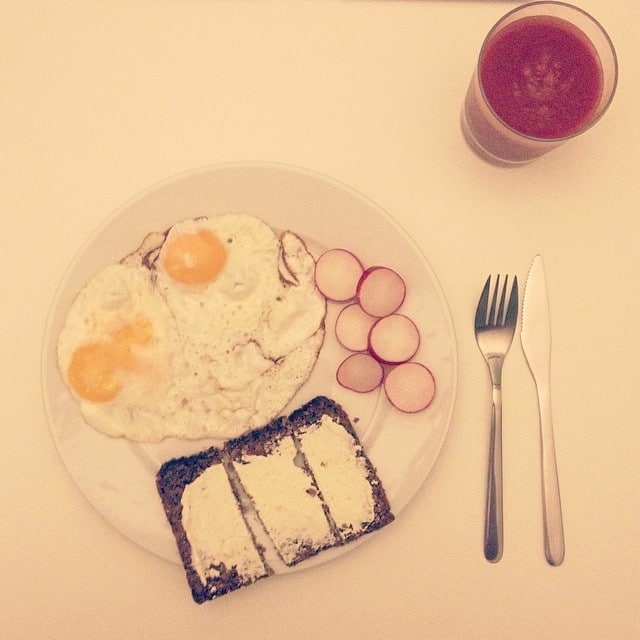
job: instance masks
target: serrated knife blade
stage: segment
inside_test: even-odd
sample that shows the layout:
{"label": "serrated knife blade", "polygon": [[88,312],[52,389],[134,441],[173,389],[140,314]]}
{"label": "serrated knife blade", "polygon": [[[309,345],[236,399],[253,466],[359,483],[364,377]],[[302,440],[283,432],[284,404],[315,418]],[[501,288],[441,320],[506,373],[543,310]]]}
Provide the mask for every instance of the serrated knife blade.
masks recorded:
{"label": "serrated knife blade", "polygon": [[542,255],[536,255],[533,259],[524,289],[521,327],[521,345],[536,385],[538,399],[540,424],[544,537],[545,556],[550,565],[557,566],[563,562],[565,553],[564,537],[562,515],[553,430],[553,423],[551,407],[551,328],[548,293]]}

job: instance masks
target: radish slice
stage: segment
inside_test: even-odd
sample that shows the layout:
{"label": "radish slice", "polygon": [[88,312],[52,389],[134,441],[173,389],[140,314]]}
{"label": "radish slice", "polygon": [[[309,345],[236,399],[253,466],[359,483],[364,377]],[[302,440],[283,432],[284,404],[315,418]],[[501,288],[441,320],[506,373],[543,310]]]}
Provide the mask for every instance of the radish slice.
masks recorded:
{"label": "radish slice", "polygon": [[371,328],[368,340],[368,349],[375,358],[386,364],[396,364],[405,362],[411,359],[417,351],[420,343],[420,335],[417,327],[411,319],[401,314],[393,314],[377,320]]}
{"label": "radish slice", "polygon": [[382,365],[370,355],[366,353],[354,353],[347,357],[340,365],[337,370],[336,377],[339,384],[344,387],[353,391],[364,393],[370,392],[381,385],[384,373]]}
{"label": "radish slice", "polygon": [[337,248],[328,250],[318,258],[315,268],[315,281],[318,288],[325,297],[333,301],[344,302],[351,300],[356,296],[358,283],[363,272],[363,267],[359,259],[348,250]]}
{"label": "radish slice", "polygon": [[406,285],[400,275],[393,270],[386,267],[375,266],[367,269],[363,272],[357,286],[357,294],[359,303],[368,314],[378,317],[384,317],[397,311],[403,303],[406,292]]}
{"label": "radish slice", "polygon": [[384,384],[386,394],[391,404],[401,411],[408,413],[414,413],[422,410],[429,406],[434,398],[436,387],[435,380],[430,370],[425,366],[416,362],[406,362],[395,367],[387,374]]}
{"label": "radish slice", "polygon": [[341,345],[352,351],[365,351],[368,347],[368,340],[370,329],[377,319],[364,311],[358,303],[352,303],[342,309],[336,319],[335,326],[335,330],[336,336]]}

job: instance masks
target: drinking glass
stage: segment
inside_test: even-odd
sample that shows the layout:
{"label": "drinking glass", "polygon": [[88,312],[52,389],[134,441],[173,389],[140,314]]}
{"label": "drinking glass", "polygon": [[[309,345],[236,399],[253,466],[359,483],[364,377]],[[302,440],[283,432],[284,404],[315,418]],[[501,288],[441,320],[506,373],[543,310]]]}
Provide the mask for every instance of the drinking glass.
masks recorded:
{"label": "drinking glass", "polygon": [[614,46],[604,28],[584,10],[564,2],[536,1],[519,6],[502,17],[493,27],[484,40],[462,109],[461,126],[466,141],[479,156],[494,164],[508,166],[527,163],[586,131],[600,119],[612,101],[617,84],[618,66]]}

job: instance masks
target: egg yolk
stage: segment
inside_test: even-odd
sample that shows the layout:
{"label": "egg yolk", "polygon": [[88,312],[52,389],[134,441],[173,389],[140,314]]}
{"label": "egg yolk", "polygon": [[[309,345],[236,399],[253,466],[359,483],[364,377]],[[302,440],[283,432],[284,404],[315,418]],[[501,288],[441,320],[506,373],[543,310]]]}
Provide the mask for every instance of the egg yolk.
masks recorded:
{"label": "egg yolk", "polygon": [[73,352],[68,369],[69,383],[78,395],[87,400],[98,403],[113,400],[121,390],[122,385],[118,378],[118,371],[134,371],[141,365],[134,352],[134,347],[148,345],[153,339],[151,323],[148,319],[141,315],[135,318],[133,322],[125,324],[104,338],[80,346]]}
{"label": "egg yolk", "polygon": [[227,257],[226,249],[218,239],[215,234],[208,230],[200,230],[194,233],[183,234],[171,239],[170,243],[164,249],[164,267],[167,273],[175,280],[183,284],[194,285],[210,283],[217,277],[224,267]]}

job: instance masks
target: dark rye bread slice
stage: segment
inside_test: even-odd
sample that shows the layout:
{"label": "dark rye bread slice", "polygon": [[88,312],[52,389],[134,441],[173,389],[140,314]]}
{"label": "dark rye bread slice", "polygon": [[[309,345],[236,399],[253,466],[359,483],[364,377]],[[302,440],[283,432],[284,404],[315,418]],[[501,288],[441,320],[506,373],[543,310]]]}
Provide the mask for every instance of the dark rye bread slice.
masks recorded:
{"label": "dark rye bread slice", "polygon": [[[367,456],[347,414],[339,404],[324,396],[317,396],[285,418],[279,418],[265,428],[228,442],[225,448],[246,494],[248,494],[265,530],[285,564],[292,567],[326,549],[344,544],[389,524],[394,518],[383,486],[372,463]],[[291,503],[290,487],[269,480],[271,491],[266,499],[255,496],[254,487],[248,486],[244,471],[262,457],[268,458],[280,454],[279,445],[291,437],[295,451],[287,450],[291,462],[288,474],[292,474],[294,465],[298,470],[297,477],[306,476],[306,486],[299,489],[297,498]],[[315,534],[304,531],[304,522],[310,520],[307,510],[311,502],[317,502],[316,518],[322,513],[326,519],[326,531],[317,526]],[[330,425],[324,425],[322,421],[325,416],[338,427],[333,438],[329,438],[329,450],[320,452],[312,449],[314,435],[324,436],[331,435]],[[345,516],[339,502],[356,504],[360,501],[373,502],[371,512],[358,518],[356,513]],[[270,523],[268,515],[273,509],[288,514],[289,522],[277,528]],[[296,512],[295,508],[302,497],[307,504],[304,511]],[[372,493],[363,497],[362,490]],[[336,480],[339,488],[335,490]],[[327,473],[331,481],[327,482]]]}
{"label": "dark rye bread slice", "polygon": [[[292,413],[289,417],[279,417],[263,428],[228,442],[223,449],[212,448],[195,455],[166,462],[158,472],[157,485],[168,519],[177,542],[194,600],[199,603],[219,596],[278,571],[278,565],[264,559],[271,553],[261,543],[266,543],[266,535],[280,558],[283,570],[313,556],[322,550],[343,545],[388,524],[394,519],[386,494],[374,467],[366,455],[346,413],[338,404],[320,395]],[[213,465],[222,465],[229,481],[229,491],[237,502],[264,565],[264,571],[258,576],[242,576],[234,566],[215,567],[214,575],[203,584],[193,564],[191,545],[183,523],[182,497],[187,486]],[[308,436],[324,432],[328,428],[323,416],[329,417],[329,428],[335,427],[337,433],[344,431],[349,450],[347,467],[357,466],[357,485],[371,487],[368,502],[373,502],[372,514],[357,521],[343,521],[337,517],[336,491],[330,489],[327,496],[323,495],[321,485],[315,480],[326,472],[335,473],[339,494],[349,500],[362,494],[354,493],[349,481],[354,475],[342,477],[343,470],[333,467],[331,446],[325,457],[309,447]],[[327,535],[314,536],[304,535],[286,541],[287,550],[279,547],[280,539],[263,516],[265,507],[279,509],[281,500],[317,502],[326,521]],[[288,464],[295,467],[297,480],[294,496],[289,490],[260,492],[260,496],[253,496],[241,482],[243,467],[255,464],[277,465],[275,457],[282,454],[284,442]],[[315,471],[308,458],[313,458],[322,471]],[[286,464],[278,468],[290,476],[292,471]],[[300,473],[306,481],[300,481]]]}
{"label": "dark rye bread slice", "polygon": [[[183,510],[182,499],[185,489],[200,477],[202,473],[214,466],[223,464],[220,449],[211,448],[195,455],[169,460],[162,465],[156,476],[156,484],[169,523],[173,532],[191,591],[193,599],[198,603],[218,597],[255,581],[273,572],[265,562],[259,546],[256,542],[251,531],[247,526],[247,534],[252,538],[254,546],[262,558],[263,570],[256,574],[248,575],[239,572],[237,565],[231,564],[227,566],[223,563],[212,566],[213,571],[202,581],[195,567],[192,547],[183,524]],[[238,515],[242,515],[238,504]],[[229,492],[233,491],[229,485]]]}
{"label": "dark rye bread slice", "polygon": [[[355,430],[347,414],[339,404],[325,396],[318,396],[306,405],[293,412],[289,419],[300,452],[304,455],[310,471],[327,505],[330,519],[340,539],[343,544],[382,527],[392,522],[394,518],[386,493],[374,466],[366,454]],[[322,474],[333,462],[330,458],[319,460],[314,465],[311,461],[311,455],[305,444],[307,435],[316,429],[321,429],[322,416],[327,416],[340,426],[350,436],[353,449],[354,462],[361,468],[372,493],[373,505],[372,516],[359,521],[341,521],[337,505],[329,491],[329,487],[323,484]],[[342,486],[341,490],[355,499],[354,486]]]}
{"label": "dark rye bread slice", "polygon": [[225,447],[234,475],[243,493],[249,500],[280,559],[288,566],[292,566],[326,549],[337,545],[340,541],[332,525],[327,508],[304,458],[299,451],[293,428],[293,424],[289,419],[281,417],[275,420],[264,428],[228,442]]}

